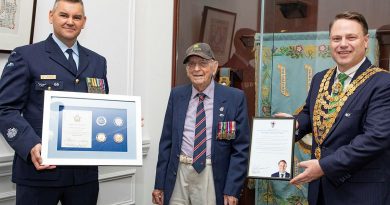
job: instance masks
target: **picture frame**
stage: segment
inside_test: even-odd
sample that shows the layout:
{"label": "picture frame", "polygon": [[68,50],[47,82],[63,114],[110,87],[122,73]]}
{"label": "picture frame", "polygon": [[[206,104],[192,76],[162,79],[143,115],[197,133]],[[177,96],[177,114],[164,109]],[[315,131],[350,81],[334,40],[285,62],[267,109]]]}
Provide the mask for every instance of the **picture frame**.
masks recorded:
{"label": "picture frame", "polygon": [[293,164],[295,136],[295,130],[296,120],[293,118],[253,118],[252,134],[250,148],[250,156],[248,174],[248,178],[257,178],[279,180],[290,180],[294,177]]}
{"label": "picture frame", "polygon": [[[0,8],[0,53],[9,53],[16,47],[32,43],[33,39],[35,16],[36,8],[36,4],[37,0],[21,1],[15,0],[11,0],[6,4],[1,6],[5,6],[7,8]],[[10,11],[12,13],[6,13]]]}
{"label": "picture frame", "polygon": [[200,37],[200,41],[203,42],[208,43],[213,51],[216,59],[219,63],[220,66],[224,65],[228,61],[230,57],[236,18],[236,13],[215,8],[207,6],[204,6],[201,28]]}
{"label": "picture frame", "polygon": [[142,166],[142,161],[141,105],[141,100],[139,96],[132,96],[90,93],[69,92],[59,91],[45,91],[44,102],[42,137],[42,149],[41,153],[43,165],[119,165]]}

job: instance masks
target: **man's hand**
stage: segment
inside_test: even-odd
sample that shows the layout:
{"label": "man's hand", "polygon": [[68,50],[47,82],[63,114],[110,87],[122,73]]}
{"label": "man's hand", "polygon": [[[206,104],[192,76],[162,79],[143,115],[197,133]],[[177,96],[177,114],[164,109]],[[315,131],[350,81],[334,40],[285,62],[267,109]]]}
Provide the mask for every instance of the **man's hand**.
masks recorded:
{"label": "man's hand", "polygon": [[[291,118],[294,116],[292,115],[287,113],[283,113],[279,112],[271,116],[275,117],[280,118],[284,117]],[[299,127],[298,121],[296,119],[296,129],[300,128]]]}
{"label": "man's hand", "polygon": [[163,191],[158,189],[155,189],[152,193],[152,200],[153,204],[163,205],[164,197]]}
{"label": "man's hand", "polygon": [[305,171],[292,179],[290,182],[291,184],[295,185],[299,185],[304,183],[308,183],[319,178],[325,174],[320,166],[319,161],[315,159],[312,160],[305,161],[298,163],[298,167],[305,168]]}
{"label": "man's hand", "polygon": [[41,165],[42,161],[41,154],[41,144],[37,144],[32,148],[30,152],[31,158],[32,161],[37,171],[38,170],[53,169],[57,167],[53,165]]}
{"label": "man's hand", "polygon": [[238,199],[235,197],[234,196],[224,195],[224,205],[237,205],[238,203]]}

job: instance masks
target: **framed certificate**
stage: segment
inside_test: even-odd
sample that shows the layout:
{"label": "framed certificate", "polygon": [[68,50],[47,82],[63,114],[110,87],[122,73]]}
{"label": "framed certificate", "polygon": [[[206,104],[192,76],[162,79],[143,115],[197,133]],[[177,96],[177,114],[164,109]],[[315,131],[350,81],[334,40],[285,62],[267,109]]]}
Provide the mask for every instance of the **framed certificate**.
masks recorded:
{"label": "framed certificate", "polygon": [[142,165],[142,145],[141,122],[141,102],[140,97],[134,96],[110,95],[86,93],[51,91],[45,91],[43,124],[42,137],[42,151],[41,153],[44,165],[131,165],[138,166]]}
{"label": "framed certificate", "polygon": [[293,178],[293,159],[295,136],[295,120],[292,118],[254,118],[253,122],[251,143],[250,148],[250,157],[248,177],[255,178],[263,178],[283,180],[289,180]]}

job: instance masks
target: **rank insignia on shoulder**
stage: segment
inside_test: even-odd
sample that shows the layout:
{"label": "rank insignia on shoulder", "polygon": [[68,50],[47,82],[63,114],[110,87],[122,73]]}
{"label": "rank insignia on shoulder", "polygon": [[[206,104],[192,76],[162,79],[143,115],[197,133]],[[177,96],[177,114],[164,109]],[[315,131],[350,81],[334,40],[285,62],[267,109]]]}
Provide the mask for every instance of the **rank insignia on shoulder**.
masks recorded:
{"label": "rank insignia on shoulder", "polygon": [[228,121],[226,122],[219,122],[218,125],[217,136],[217,140],[230,140],[235,139],[236,124],[235,121]]}
{"label": "rank insignia on shoulder", "polygon": [[106,92],[105,84],[104,79],[95,78],[91,78],[87,77],[86,80],[87,85],[88,89],[88,93],[98,93],[105,94]]}
{"label": "rank insignia on shoulder", "polygon": [[9,139],[13,139],[17,134],[18,133],[18,129],[13,127],[14,128],[10,128],[7,130],[7,134],[6,134]]}

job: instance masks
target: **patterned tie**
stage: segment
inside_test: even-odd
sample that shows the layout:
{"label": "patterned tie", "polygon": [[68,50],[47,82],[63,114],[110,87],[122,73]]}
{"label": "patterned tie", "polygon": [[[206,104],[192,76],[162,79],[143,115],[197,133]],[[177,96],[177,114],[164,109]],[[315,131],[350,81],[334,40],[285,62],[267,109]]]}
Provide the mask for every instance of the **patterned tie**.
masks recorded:
{"label": "patterned tie", "polygon": [[281,174],[281,178],[284,178],[284,174]]}
{"label": "patterned tie", "polygon": [[[344,88],[344,85],[345,81],[349,76],[347,74],[343,73],[339,73],[337,76],[338,82],[334,85],[335,87],[336,88],[332,90],[332,97],[338,96],[339,95],[343,92]],[[336,110],[335,106],[334,108],[328,109],[328,113],[334,113]],[[337,100],[332,101],[331,100],[330,105],[335,105],[339,100],[337,97]]]}
{"label": "patterned tie", "polygon": [[344,84],[345,80],[349,77],[347,74],[343,73],[339,73],[337,77],[341,85],[341,92],[343,92],[344,88]]}
{"label": "patterned tie", "polygon": [[199,173],[205,168],[206,158],[206,119],[204,107],[204,103],[203,102],[206,95],[203,93],[198,93],[199,100],[197,108],[196,118],[195,131],[194,147],[193,156],[193,163],[192,165],[197,172]]}
{"label": "patterned tie", "polygon": [[67,49],[66,51],[69,55],[68,60],[70,65],[71,71],[72,73],[77,74],[77,66],[74,59],[73,58],[73,50],[71,49]]}

